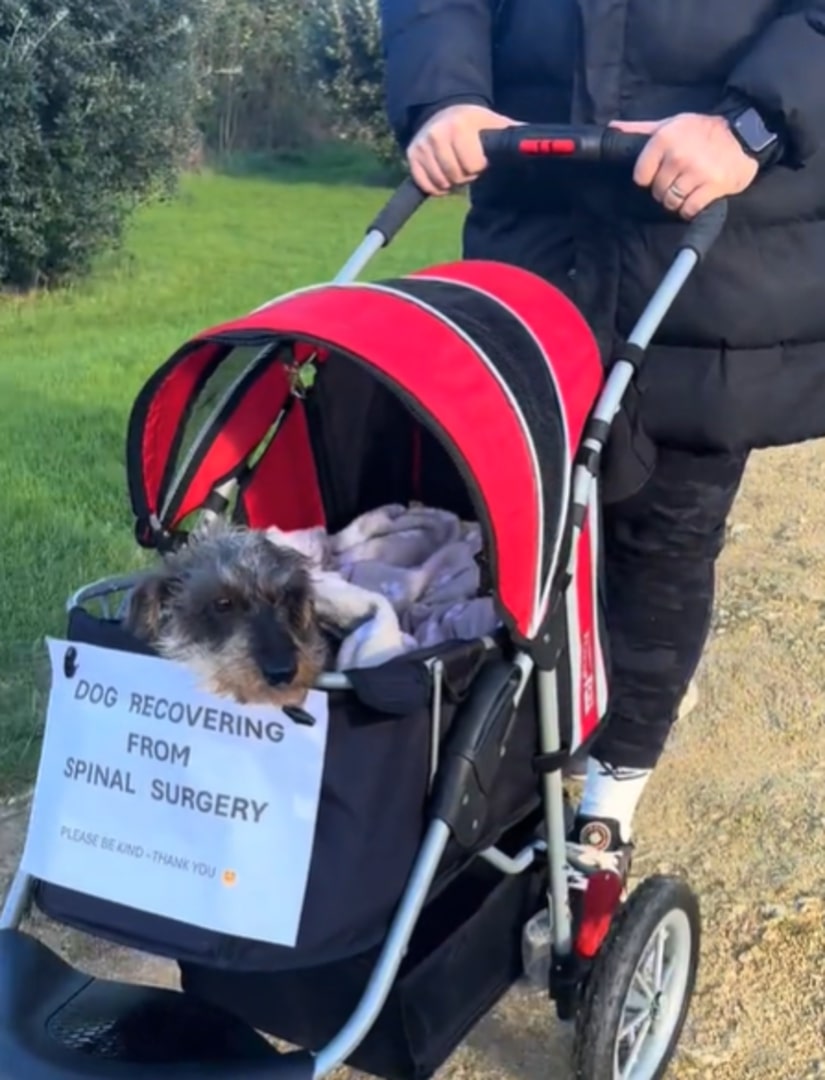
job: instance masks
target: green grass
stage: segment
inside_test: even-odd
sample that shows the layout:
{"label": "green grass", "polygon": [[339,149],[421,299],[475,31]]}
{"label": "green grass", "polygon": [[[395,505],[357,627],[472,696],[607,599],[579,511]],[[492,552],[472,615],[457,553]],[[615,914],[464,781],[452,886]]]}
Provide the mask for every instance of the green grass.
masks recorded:
{"label": "green grass", "polygon": [[[342,153],[311,171],[303,160],[210,174],[185,178],[177,199],[145,208],[134,218],[123,249],[103,259],[90,281],[66,291],[0,302],[0,488],[3,502],[3,532],[0,561],[0,797],[33,778],[42,715],[41,637],[64,632],[63,606],[67,595],[82,583],[137,566],[142,558],[133,540],[124,469],[125,428],[132,401],[149,374],[195,331],[241,314],[283,291],[330,277],[341,265],[388,194],[387,190],[354,181],[359,161]],[[369,276],[383,276],[456,256],[463,208],[457,199],[428,206],[390,248],[377,257]]]}

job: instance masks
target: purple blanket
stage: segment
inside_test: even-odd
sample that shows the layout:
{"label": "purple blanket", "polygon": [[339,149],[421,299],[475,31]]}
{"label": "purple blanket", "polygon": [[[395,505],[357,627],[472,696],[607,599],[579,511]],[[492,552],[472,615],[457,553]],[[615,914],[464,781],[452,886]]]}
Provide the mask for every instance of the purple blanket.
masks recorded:
{"label": "purple blanket", "polygon": [[450,512],[430,508],[390,505],[364,514],[332,537],[322,529],[285,533],[273,528],[266,533],[274,543],[291,546],[303,552],[311,562],[319,615],[347,632],[337,660],[338,669],[375,665],[412,648],[428,647],[449,640],[470,640],[491,634],[499,625],[491,596],[479,596],[480,570],[477,558],[483,548],[479,524],[463,522]]}

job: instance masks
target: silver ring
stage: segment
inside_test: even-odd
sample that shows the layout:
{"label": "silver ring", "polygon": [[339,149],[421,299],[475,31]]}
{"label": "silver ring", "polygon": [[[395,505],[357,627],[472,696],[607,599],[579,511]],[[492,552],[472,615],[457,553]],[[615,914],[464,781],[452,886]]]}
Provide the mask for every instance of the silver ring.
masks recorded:
{"label": "silver ring", "polygon": [[680,201],[684,201],[687,196],[676,184],[672,184],[668,190],[671,195],[675,198]]}

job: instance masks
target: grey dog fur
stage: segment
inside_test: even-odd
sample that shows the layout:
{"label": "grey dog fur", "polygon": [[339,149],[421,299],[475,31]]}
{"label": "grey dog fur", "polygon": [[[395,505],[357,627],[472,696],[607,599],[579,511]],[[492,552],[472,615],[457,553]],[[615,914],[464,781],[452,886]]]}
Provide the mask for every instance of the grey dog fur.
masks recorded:
{"label": "grey dog fur", "polygon": [[[308,563],[298,551],[273,544],[262,532],[240,528],[216,521],[193,533],[184,547],[166,556],[132,591],[124,624],[137,637],[150,645],[161,656],[181,663],[197,674],[204,688],[247,704],[300,705],[325,665],[328,648],[316,612]],[[279,656],[283,659],[291,647],[295,671],[285,682],[272,684],[271,671]]]}

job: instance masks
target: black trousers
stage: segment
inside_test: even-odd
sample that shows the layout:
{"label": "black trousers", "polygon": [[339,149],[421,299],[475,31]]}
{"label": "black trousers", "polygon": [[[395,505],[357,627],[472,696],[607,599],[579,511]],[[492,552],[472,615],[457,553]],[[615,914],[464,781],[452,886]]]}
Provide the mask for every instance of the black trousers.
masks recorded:
{"label": "black trousers", "polygon": [[683,696],[697,668],[709,632],[715,589],[715,564],[724,544],[727,517],[739,488],[746,463],[746,455],[698,454],[660,447],[656,467],[650,480],[634,497],[604,509],[604,537],[607,618],[612,666],[610,714],[606,725],[592,746],[591,754],[611,765],[634,768],[653,768],[661,755]]}

